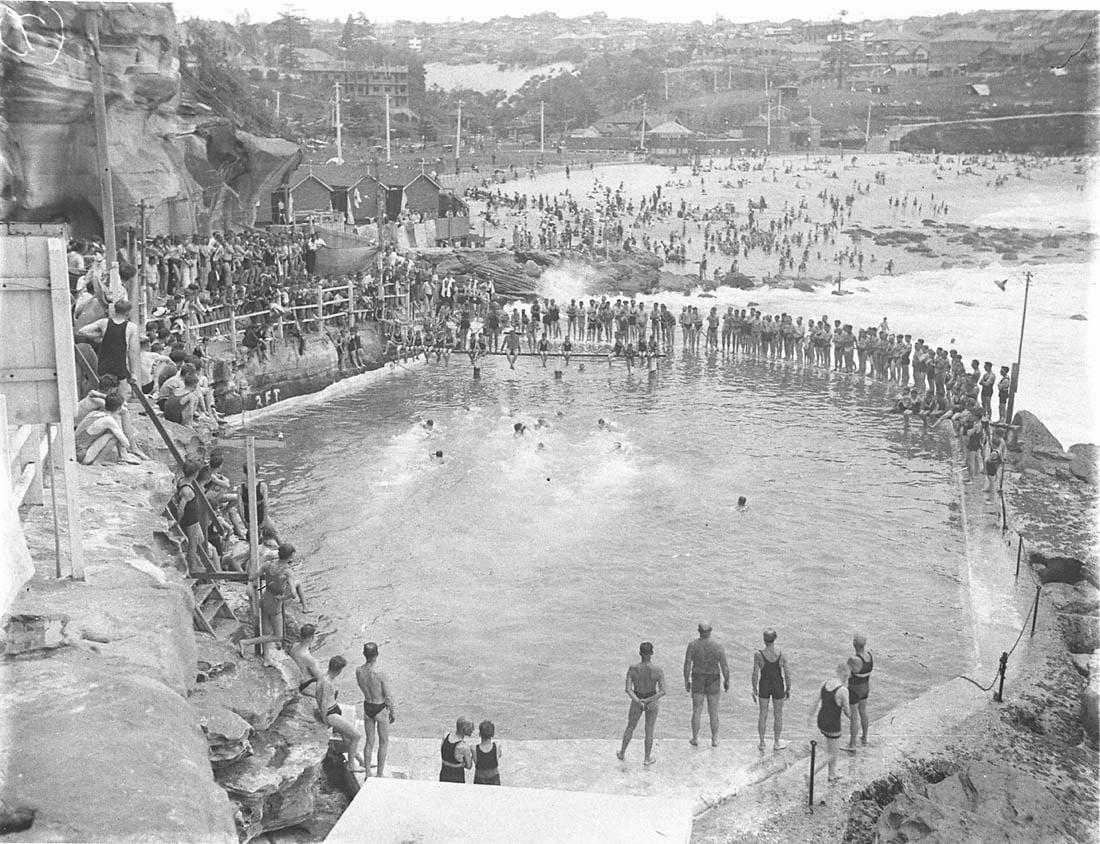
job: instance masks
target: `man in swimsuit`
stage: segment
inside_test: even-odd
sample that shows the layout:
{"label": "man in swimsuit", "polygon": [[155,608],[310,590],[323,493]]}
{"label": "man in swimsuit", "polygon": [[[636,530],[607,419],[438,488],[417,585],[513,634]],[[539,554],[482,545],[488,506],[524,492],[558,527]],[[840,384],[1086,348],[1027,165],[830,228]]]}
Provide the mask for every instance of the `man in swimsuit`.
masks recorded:
{"label": "man in swimsuit", "polygon": [[[336,701],[338,694],[334,686],[334,681],[346,666],[347,662],[344,657],[337,655],[330,658],[327,673],[318,679],[316,696],[319,714],[322,722],[336,731],[347,742],[347,769],[353,773],[361,773],[366,766],[363,756],[357,752],[362,736],[356,727],[353,720],[343,715],[342,710]],[[357,761],[363,768],[355,767]]]}
{"label": "man in swimsuit", "polygon": [[652,754],[655,724],[658,716],[658,700],[666,694],[664,673],[662,669],[652,663],[653,645],[649,642],[642,642],[639,648],[641,662],[631,666],[626,675],[625,690],[631,701],[628,717],[628,722],[623,735],[621,747],[616,755],[619,760],[623,760],[635,728],[644,712],[645,718],[645,737],[644,742],[645,752],[644,765],[651,765],[656,761]]}
{"label": "man in swimsuit", "polygon": [[316,630],[315,625],[306,623],[300,627],[298,641],[291,646],[289,654],[300,670],[302,679],[297,690],[302,694],[315,697],[317,690],[314,686],[323,675],[319,665],[310,650],[313,643]]}
{"label": "man in swimsuit", "polygon": [[[857,730],[861,730],[861,744],[867,745],[869,722],[867,711],[867,701],[869,693],[869,677],[873,667],[873,657],[866,647],[866,637],[858,632],[853,639],[855,657],[848,660],[853,667],[848,680],[848,689],[851,706],[859,711],[858,725],[854,712],[851,716],[850,744],[844,749],[848,752],[856,753],[856,742]],[[858,660],[859,664],[855,666],[852,660]]]}
{"label": "man in swimsuit", "polygon": [[513,371],[520,351],[520,343],[519,336],[511,329],[505,333],[504,340],[504,352],[510,367]]}
{"label": "man in swimsuit", "polygon": [[689,744],[697,746],[703,704],[707,706],[712,738],[712,747],[717,747],[719,725],[718,706],[722,690],[729,691],[729,670],[723,646],[711,638],[712,626],[706,622],[698,624],[699,637],[687,646],[683,670],[686,690],[692,695],[693,712],[691,718],[692,737]]}
{"label": "man in swimsuit", "polygon": [[[308,612],[302,588],[289,567],[295,552],[295,547],[287,542],[279,546],[278,558],[261,566],[249,575],[249,581],[257,581],[262,575],[266,580],[261,599],[262,632],[266,635],[270,635],[282,638],[284,634],[283,609],[285,601],[297,595],[303,614]],[[272,666],[268,653],[269,642],[263,642],[264,665]]]}
{"label": "man in swimsuit", "polygon": [[825,681],[807,719],[812,721],[816,713],[818,728],[826,739],[826,752],[816,764],[814,769],[815,773],[827,765],[829,782],[834,782],[840,778],[836,773],[836,762],[838,755],[838,743],[842,734],[842,714],[853,721],[849,701],[849,691],[844,682],[848,676],[852,661],[859,663],[854,658],[848,662],[842,662],[837,666],[835,676]]}
{"label": "man in swimsuit", "polygon": [[785,655],[776,649],[774,644],[777,637],[776,631],[770,628],[763,631],[764,648],[755,652],[752,676],[752,698],[759,703],[758,731],[760,752],[765,750],[765,737],[769,700],[771,700],[774,714],[773,724],[774,740],[773,749],[777,751],[786,746],[780,741],[783,723],[782,718],[784,701],[790,698],[790,675]]}
{"label": "man in swimsuit", "polygon": [[383,777],[388,748],[388,726],[397,720],[387,677],[374,667],[379,653],[378,645],[372,641],[363,646],[364,664],[356,669],[356,679],[364,698],[364,725],[366,733],[366,741],[364,750],[366,774],[368,778],[375,738],[375,732],[377,729],[378,749],[376,777]]}

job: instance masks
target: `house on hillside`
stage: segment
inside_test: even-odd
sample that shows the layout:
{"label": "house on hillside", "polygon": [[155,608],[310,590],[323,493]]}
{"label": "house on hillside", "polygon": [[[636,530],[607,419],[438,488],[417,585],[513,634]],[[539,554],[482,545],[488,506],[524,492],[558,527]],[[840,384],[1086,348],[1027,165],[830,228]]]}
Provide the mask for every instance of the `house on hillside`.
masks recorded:
{"label": "house on hillside", "polygon": [[945,33],[929,43],[929,66],[943,71],[944,75],[957,75],[977,66],[980,55],[989,48],[1002,43],[1003,39],[993,32],[976,28],[964,28]]}
{"label": "house on hillside", "polygon": [[981,97],[986,97],[990,96],[990,89],[987,84],[977,83],[966,85],[966,92],[971,95]]}
{"label": "house on hillside", "polygon": [[802,120],[792,123],[790,134],[791,147],[798,149],[815,150],[821,147],[822,122],[813,118],[812,114]]}

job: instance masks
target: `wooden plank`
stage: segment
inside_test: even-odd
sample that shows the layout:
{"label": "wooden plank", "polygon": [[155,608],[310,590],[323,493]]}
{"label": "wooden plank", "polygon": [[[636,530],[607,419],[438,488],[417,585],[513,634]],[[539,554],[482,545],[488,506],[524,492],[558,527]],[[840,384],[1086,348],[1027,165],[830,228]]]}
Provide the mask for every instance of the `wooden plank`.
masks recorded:
{"label": "wooden plank", "polygon": [[34,382],[43,381],[52,383],[55,379],[57,374],[56,370],[52,368],[0,368],[0,382],[6,383],[19,382]]}
{"label": "wooden plank", "polygon": [[13,236],[36,236],[59,237],[68,242],[68,229],[66,224],[56,224],[10,221],[6,221],[4,225],[4,229],[0,231],[0,236],[8,235]]}
{"label": "wooden plank", "polygon": [[51,238],[48,243],[50,272],[54,346],[58,373],[57,388],[60,413],[60,433],[62,444],[62,461],[66,492],[66,506],[70,553],[70,571],[73,579],[83,579],[84,562],[78,467],[74,437],[77,388],[74,358],[72,352],[74,341],[70,312],[67,268],[65,251],[66,241],[60,238]]}
{"label": "wooden plank", "polygon": [[42,276],[17,276],[6,274],[0,277],[0,290],[6,290],[49,291],[49,279]]}

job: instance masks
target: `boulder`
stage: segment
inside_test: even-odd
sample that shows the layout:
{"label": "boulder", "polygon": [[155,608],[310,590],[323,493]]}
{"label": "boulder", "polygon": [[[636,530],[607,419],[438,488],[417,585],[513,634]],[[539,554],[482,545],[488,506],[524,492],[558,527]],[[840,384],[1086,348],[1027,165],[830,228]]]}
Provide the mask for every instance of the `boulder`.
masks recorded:
{"label": "boulder", "polygon": [[1094,676],[1088,687],[1081,692],[1080,710],[1082,725],[1089,746],[1095,751],[1100,746],[1100,715],[1098,715],[1098,705],[1100,705],[1100,696],[1098,696],[1098,687]]}
{"label": "boulder", "polygon": [[238,761],[253,752],[249,738],[252,733],[252,729],[249,723],[235,713],[222,707],[203,705],[195,708],[199,718],[199,724],[207,740],[211,763],[215,770]]}
{"label": "boulder", "polygon": [[883,844],[900,844],[919,841],[944,842],[998,841],[1007,844],[1033,844],[1037,841],[1061,840],[1069,809],[1052,809],[1046,785],[1036,777],[1008,768],[1002,769],[984,761],[974,761],[957,774],[916,792],[903,791],[884,809],[877,824],[875,840]]}
{"label": "boulder", "polygon": [[323,761],[327,752],[329,731],[317,718],[315,702],[303,698],[295,698],[267,730],[258,731],[252,741],[253,754],[216,772],[218,781],[237,808],[237,826],[242,844],[266,832],[296,825],[310,818],[314,811],[314,791],[322,771]]}
{"label": "boulder", "polygon": [[258,731],[269,728],[287,705],[298,697],[296,682],[297,672],[292,663],[279,652],[274,653],[276,667],[265,667],[255,656],[241,657],[233,645],[222,640],[199,637],[199,663],[218,667],[219,671],[206,673],[206,679],[197,685],[190,698],[195,707],[220,707],[237,714]]}
{"label": "boulder", "polygon": [[1097,617],[1089,615],[1080,615],[1069,613],[1059,613],[1058,620],[1067,649],[1073,653],[1090,653],[1100,648],[1100,628],[1098,628]]}
{"label": "boulder", "polygon": [[1016,438],[1019,450],[1026,454],[1034,452],[1059,454],[1063,454],[1065,450],[1062,445],[1038,418],[1028,411],[1021,410],[1016,413],[1012,423],[1018,428]]}
{"label": "boulder", "polygon": [[68,626],[70,616],[63,614],[34,614],[24,613],[11,616],[4,625],[4,637],[0,644],[0,653],[8,657],[60,648],[69,643]]}
{"label": "boulder", "polygon": [[542,270],[540,266],[535,261],[528,259],[524,266],[524,271],[526,275],[532,278],[537,278],[541,276]]}
{"label": "boulder", "polygon": [[1098,484],[1098,461],[1097,446],[1093,444],[1074,444],[1069,447],[1068,452],[1070,456],[1069,470],[1076,478],[1094,485]]}

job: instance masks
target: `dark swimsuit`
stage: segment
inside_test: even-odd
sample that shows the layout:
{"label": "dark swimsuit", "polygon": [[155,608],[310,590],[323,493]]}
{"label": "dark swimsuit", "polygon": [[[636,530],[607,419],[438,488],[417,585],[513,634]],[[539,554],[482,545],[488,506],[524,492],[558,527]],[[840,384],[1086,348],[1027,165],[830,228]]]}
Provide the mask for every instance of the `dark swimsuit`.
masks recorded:
{"label": "dark swimsuit", "polygon": [[762,650],[759,653],[763,662],[758,687],[758,698],[762,699],[766,698],[780,700],[785,699],[786,691],[780,664],[781,655],[774,661],[769,661]]}
{"label": "dark swimsuit", "polygon": [[386,709],[386,703],[373,703],[364,701],[364,710],[365,716],[372,719]]}
{"label": "dark swimsuit", "polygon": [[493,785],[501,786],[497,756],[497,745],[493,743],[491,750],[484,753],[479,746],[475,748],[476,752],[474,784]]}
{"label": "dark swimsuit", "polygon": [[817,724],[820,731],[828,738],[839,738],[841,734],[841,721],[842,707],[836,703],[835,694],[837,689],[830,690],[823,684],[820,691],[821,704],[817,717]]}
{"label": "dark swimsuit", "polygon": [[[335,703],[327,709],[325,713],[326,718],[334,714],[338,715],[342,715],[342,710],[338,704]],[[338,696],[338,692],[334,692],[334,699]]]}
{"label": "dark swimsuit", "polygon": [[439,782],[465,783],[465,769],[462,763],[457,761],[456,752],[457,745],[461,742],[449,742],[446,735],[441,742],[441,754],[442,762],[439,777]]}
{"label": "dark swimsuit", "polygon": [[[848,683],[848,687],[852,703],[857,703],[867,699],[869,694],[869,677],[858,677],[853,675],[849,677]],[[873,657],[867,661],[857,656],[862,661],[862,667],[858,674],[869,674],[873,668]],[[872,656],[868,650],[868,657]]]}

